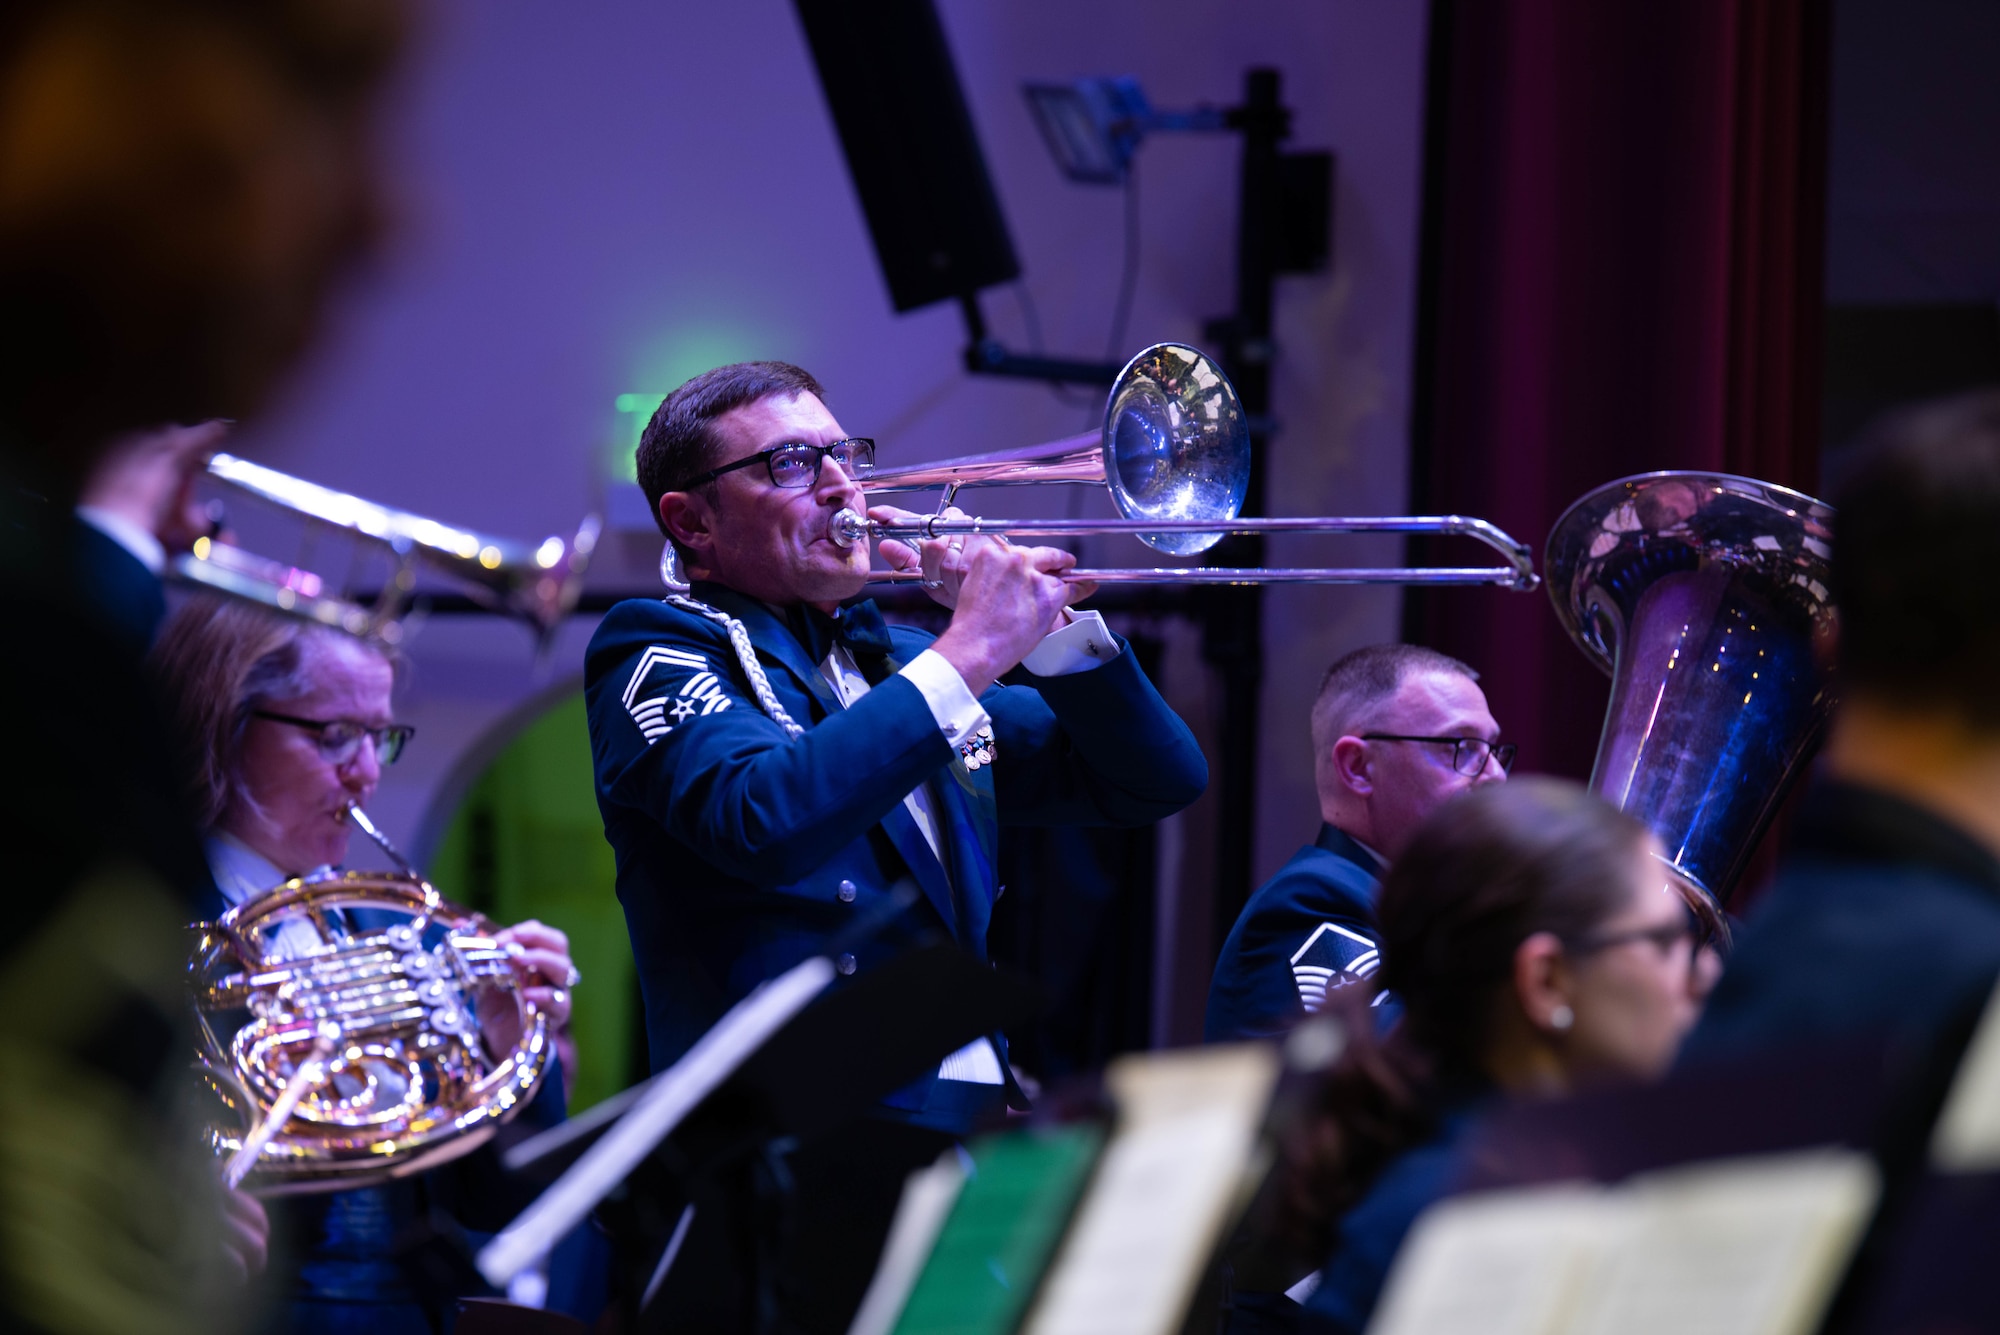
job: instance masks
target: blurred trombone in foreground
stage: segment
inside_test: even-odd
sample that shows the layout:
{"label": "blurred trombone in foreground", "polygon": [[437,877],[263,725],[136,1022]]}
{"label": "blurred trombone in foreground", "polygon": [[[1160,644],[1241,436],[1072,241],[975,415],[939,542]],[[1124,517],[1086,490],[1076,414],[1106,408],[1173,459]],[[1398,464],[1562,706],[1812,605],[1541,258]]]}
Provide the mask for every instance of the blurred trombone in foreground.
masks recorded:
{"label": "blurred trombone in foreground", "polygon": [[178,581],[240,597],[359,636],[394,644],[401,639],[401,622],[415,594],[419,569],[430,569],[460,582],[474,600],[496,612],[526,621],[544,645],[576,602],[600,526],[596,516],[587,517],[572,539],[551,536],[533,548],[381,505],[220,452],[207,465],[208,475],[235,491],[302,518],[310,527],[337,531],[386,549],[394,569],[371,603],[352,600],[311,570],[262,557],[211,538],[197,539],[191,553],[174,558],[169,570]]}

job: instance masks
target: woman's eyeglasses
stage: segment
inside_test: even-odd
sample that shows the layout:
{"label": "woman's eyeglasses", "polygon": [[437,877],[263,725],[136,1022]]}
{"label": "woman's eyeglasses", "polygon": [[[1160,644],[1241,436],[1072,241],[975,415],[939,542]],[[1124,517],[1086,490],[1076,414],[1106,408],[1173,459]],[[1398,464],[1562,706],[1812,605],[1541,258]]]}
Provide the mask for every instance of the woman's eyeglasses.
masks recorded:
{"label": "woman's eyeglasses", "polygon": [[414,728],[408,725],[368,726],[352,720],[314,720],[263,710],[254,710],[252,716],[313,732],[322,758],[337,766],[348,763],[357,755],[363,740],[373,740],[378,762],[383,765],[394,763],[414,733]]}
{"label": "woman's eyeglasses", "polygon": [[1719,947],[1712,928],[1690,909],[1678,922],[1656,924],[1651,927],[1604,932],[1591,932],[1563,940],[1564,949],[1574,954],[1588,954],[1624,945],[1644,942],[1652,945],[1663,959],[1670,957],[1684,941],[1688,947],[1688,965],[1691,976],[1697,969],[1704,949]]}

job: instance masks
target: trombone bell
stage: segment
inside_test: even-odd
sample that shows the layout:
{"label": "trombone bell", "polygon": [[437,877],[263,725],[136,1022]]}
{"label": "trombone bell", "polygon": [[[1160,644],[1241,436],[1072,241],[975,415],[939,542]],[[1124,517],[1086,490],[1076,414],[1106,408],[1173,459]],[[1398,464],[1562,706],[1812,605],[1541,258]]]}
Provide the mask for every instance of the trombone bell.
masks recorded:
{"label": "trombone bell", "polygon": [[[944,487],[948,494],[964,484],[1013,485],[1081,483],[1107,486],[1121,515],[1129,519],[1172,523],[1235,519],[1247,490],[1250,456],[1247,417],[1230,382],[1210,359],[1192,347],[1164,342],[1145,349],[1126,365],[1109,396],[1101,429],[1027,448],[874,471],[865,479],[866,490],[892,492]],[[1168,529],[1137,533],[1150,547],[1174,555],[1193,555],[1212,547],[1225,532]]]}

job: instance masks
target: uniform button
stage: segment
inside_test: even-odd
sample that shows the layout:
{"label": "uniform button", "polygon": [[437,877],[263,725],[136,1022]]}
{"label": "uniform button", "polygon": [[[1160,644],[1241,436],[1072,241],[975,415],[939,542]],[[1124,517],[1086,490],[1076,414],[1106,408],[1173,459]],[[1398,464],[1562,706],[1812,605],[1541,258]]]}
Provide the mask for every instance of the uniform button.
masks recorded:
{"label": "uniform button", "polygon": [[857,888],[854,882],[850,880],[844,879],[838,883],[837,896],[841,903],[852,903],[856,899]]}
{"label": "uniform button", "polygon": [[852,975],[856,970],[857,965],[854,955],[850,953],[844,953],[837,957],[835,964],[838,973],[842,975]]}

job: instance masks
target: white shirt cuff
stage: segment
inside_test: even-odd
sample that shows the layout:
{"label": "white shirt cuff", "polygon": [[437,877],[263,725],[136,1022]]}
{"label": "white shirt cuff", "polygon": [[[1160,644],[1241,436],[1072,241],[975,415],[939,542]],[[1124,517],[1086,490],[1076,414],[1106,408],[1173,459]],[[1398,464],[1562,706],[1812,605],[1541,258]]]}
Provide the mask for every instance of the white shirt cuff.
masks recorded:
{"label": "white shirt cuff", "polygon": [[1022,666],[1035,676],[1050,677],[1071,674],[1095,669],[1117,657],[1121,651],[1098,610],[1070,611],[1071,623],[1045,637],[1023,661]]}
{"label": "white shirt cuff", "polygon": [[124,549],[156,576],[164,574],[167,552],[156,536],[142,526],[116,513],[95,506],[81,505],[76,508],[76,516]]}
{"label": "white shirt cuff", "polygon": [[935,721],[950,745],[959,747],[982,728],[990,725],[991,719],[951,663],[933,650],[926,649],[898,672],[918,688],[928,705]]}

